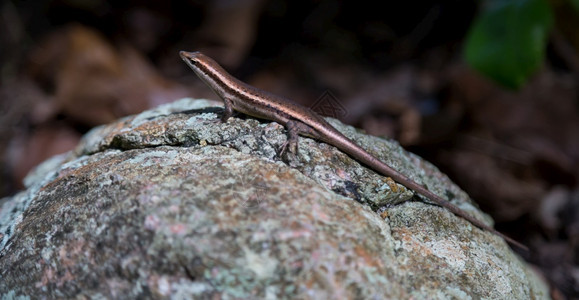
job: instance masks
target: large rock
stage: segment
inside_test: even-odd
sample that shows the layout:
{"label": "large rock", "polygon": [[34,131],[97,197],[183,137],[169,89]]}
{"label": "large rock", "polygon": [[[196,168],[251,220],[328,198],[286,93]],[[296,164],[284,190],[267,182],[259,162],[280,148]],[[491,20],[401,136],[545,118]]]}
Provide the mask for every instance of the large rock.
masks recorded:
{"label": "large rock", "polygon": [[[278,158],[278,149],[285,140],[285,130],[276,123],[234,118],[225,123],[219,122],[220,110],[214,102],[186,99],[92,130],[74,152],[48,160],[26,179],[27,190],[3,201],[0,213],[0,291],[3,299],[24,296],[55,298],[93,297],[118,298],[300,298],[317,299],[356,298],[360,299],[381,298],[539,299],[548,297],[547,287],[531,269],[499,238],[438,207],[422,201],[409,201],[412,192],[375,173],[329,145],[305,138],[300,139],[299,155]],[[364,135],[336,121],[329,120],[340,130],[380,158],[441,195],[452,196],[454,203],[475,216],[491,222],[468,199],[467,195],[429,164],[404,151],[395,143]]]}

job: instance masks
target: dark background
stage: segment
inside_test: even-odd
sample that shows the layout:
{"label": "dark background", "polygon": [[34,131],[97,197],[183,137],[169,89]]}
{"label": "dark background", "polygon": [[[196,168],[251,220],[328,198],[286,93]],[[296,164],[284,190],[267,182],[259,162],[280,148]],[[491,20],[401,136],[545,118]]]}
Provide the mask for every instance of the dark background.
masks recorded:
{"label": "dark background", "polygon": [[471,195],[483,209],[495,218],[497,229],[528,245],[532,251],[520,254],[530,263],[536,265],[552,285],[552,296],[557,299],[579,298],[579,191],[577,185],[579,173],[579,72],[577,15],[561,8],[560,1],[551,1],[556,21],[549,40],[545,60],[539,71],[519,90],[506,89],[468,67],[463,58],[465,37],[480,8],[477,1],[392,1],[379,4],[369,1],[285,1],[281,0],[213,1],[3,1],[0,10],[0,149],[1,161],[0,196],[9,196],[24,188],[21,181],[30,169],[50,156],[73,149],[80,137],[94,126],[187,96],[217,99],[179,58],[178,50],[201,51],[218,61],[235,76],[253,85],[309,106],[325,101],[333,105],[325,113],[363,129],[368,133],[398,140],[403,146],[433,162]]}

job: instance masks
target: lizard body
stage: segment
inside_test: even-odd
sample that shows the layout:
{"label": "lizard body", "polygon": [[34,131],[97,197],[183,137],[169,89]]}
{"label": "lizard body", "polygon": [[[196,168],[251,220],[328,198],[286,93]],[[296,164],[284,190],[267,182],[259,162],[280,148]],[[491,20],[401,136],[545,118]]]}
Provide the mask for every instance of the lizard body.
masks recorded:
{"label": "lizard body", "polygon": [[233,77],[212,59],[199,52],[189,52],[181,51],[180,56],[198,76],[223,100],[225,109],[222,121],[225,121],[236,111],[255,117],[278,122],[288,129],[288,141],[283,147],[283,151],[289,144],[291,152],[297,152],[298,135],[303,135],[315,138],[333,146],[346,153],[360,162],[383,175],[387,176],[404,186],[428,198],[437,204],[447,209],[456,215],[465,219],[479,228],[486,230],[503,238],[510,243],[523,249],[527,249],[524,245],[504,235],[488,225],[468,214],[456,206],[392,168],[359,146],[336,129],[323,118],[310,109],[293,102],[287,99],[259,89],[249,85]]}

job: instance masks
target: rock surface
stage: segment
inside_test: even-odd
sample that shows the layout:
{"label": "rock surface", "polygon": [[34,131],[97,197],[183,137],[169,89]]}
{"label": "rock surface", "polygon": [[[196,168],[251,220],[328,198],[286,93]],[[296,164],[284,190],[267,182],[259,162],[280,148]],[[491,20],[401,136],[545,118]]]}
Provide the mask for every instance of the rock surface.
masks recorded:
{"label": "rock surface", "polygon": [[[384,299],[448,299],[541,299],[549,297],[546,285],[500,238],[481,230],[441,208],[422,201],[410,201],[412,192],[362,166],[333,147],[305,138],[300,139],[299,155],[280,159],[277,150],[285,140],[285,131],[279,124],[248,119],[232,118],[226,124],[219,121],[219,103],[200,100],[184,99],[92,130],[74,152],[53,158],[37,168],[26,180],[27,190],[0,201],[0,293],[2,299],[23,296],[55,298],[95,297],[114,298],[217,298]],[[404,151],[395,143],[364,135],[336,121],[331,121],[337,128],[381,159],[437,193],[450,197],[456,205],[479,218],[491,221],[473,206],[467,195],[429,164]]]}

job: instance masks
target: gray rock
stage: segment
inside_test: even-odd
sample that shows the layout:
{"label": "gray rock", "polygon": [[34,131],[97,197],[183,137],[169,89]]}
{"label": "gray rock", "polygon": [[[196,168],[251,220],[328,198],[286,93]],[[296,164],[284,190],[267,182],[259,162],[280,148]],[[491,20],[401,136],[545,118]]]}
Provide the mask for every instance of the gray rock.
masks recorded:
{"label": "gray rock", "polygon": [[[75,151],[46,161],[27,177],[25,191],[1,201],[0,221],[0,295],[6,300],[25,296],[44,298],[194,298],[339,299],[344,298],[367,299],[449,298],[470,299],[543,299],[549,297],[547,286],[500,238],[479,229],[441,208],[422,201],[408,201],[413,193],[366,168],[331,146],[306,138],[300,140],[299,154],[280,159],[277,151],[287,137],[279,124],[248,119],[231,118],[226,124],[219,121],[220,110],[210,101],[184,99],[88,132]],[[454,197],[452,202],[472,214],[489,221],[458,187],[431,165],[404,151],[396,143],[364,135],[336,121],[329,120],[340,130],[384,161],[440,194]]]}

